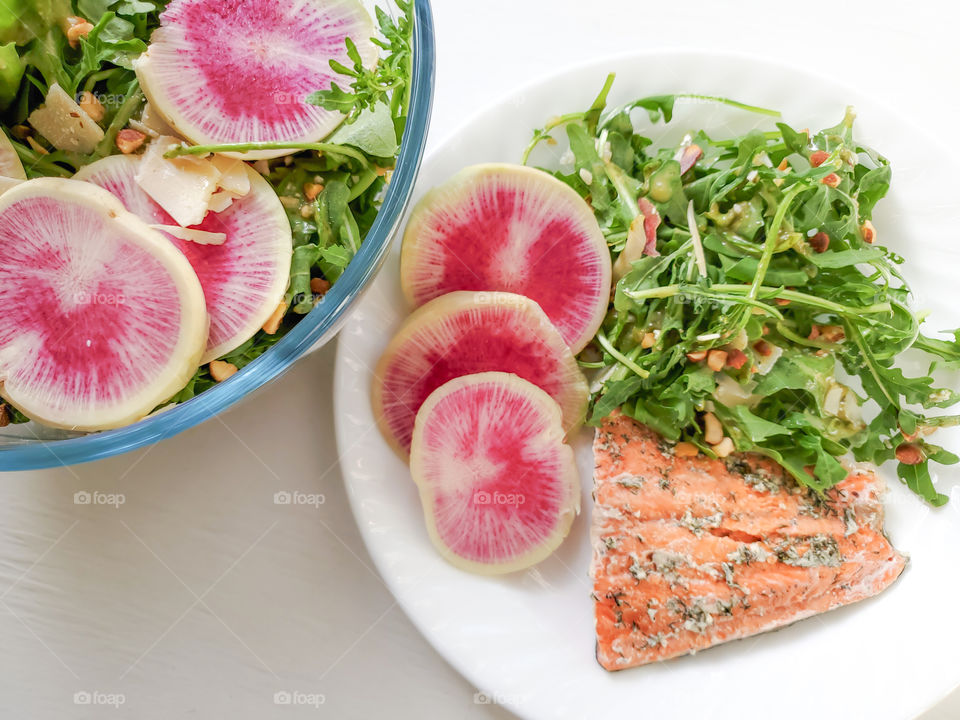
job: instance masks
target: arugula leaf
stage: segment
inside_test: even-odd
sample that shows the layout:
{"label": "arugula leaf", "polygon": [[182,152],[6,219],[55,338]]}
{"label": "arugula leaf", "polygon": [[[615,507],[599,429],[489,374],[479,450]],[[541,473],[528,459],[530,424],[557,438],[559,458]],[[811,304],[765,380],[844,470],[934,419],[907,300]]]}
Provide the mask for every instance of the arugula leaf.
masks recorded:
{"label": "arugula leaf", "polygon": [[[910,290],[898,268],[904,260],[881,246],[865,244],[860,228],[889,189],[892,174],[886,158],[855,140],[851,108],[837,125],[813,134],[779,122],[736,137],[713,138],[700,129],[679,145],[658,146],[638,128],[633,111],[646,111],[650,123],[672,123],[680,99],[708,100],[775,117],[774,112],[725,99],[693,95],[663,95],[641,98],[607,111],[611,76],[588,110],[563,114],[536,131],[522,161],[557,128],[565,127],[575,170],[552,173],[588,200],[614,258],[624,250],[640,202],[650,201],[663,219],[657,230],[657,256],[632,259],[631,269],[616,282],[612,304],[593,344],[581,355],[581,364],[596,370],[590,423],[597,424],[616,407],[674,441],[682,437],[711,452],[703,437],[701,414],[712,410],[738,450],[760,452],[780,462],[797,481],[817,492],[825,492],[845,478],[844,456],[881,463],[893,459],[906,434],[925,434],[939,427],[960,424],[960,415],[927,415],[917,409],[947,408],[960,401],[960,391],[937,387],[931,375],[936,367],[960,369],[960,329],[950,340],[920,334],[921,319],[908,308]],[[929,477],[928,461],[954,463],[957,456],[923,442],[924,462],[898,470],[913,491],[932,504],[942,502]],[[932,355],[931,372],[914,377],[896,365],[897,356],[911,348]],[[716,373],[704,366],[706,355],[718,349],[735,361]],[[693,151],[697,162],[681,173],[679,160]],[[863,388],[859,395],[849,387],[844,372]],[[702,250],[705,273],[694,256]],[[837,183],[822,182],[833,172]],[[814,160],[814,151],[828,153]]]}
{"label": "arugula leaf", "polygon": [[346,52],[353,66],[347,66],[335,60],[330,61],[331,68],[337,73],[352,79],[349,88],[341,88],[334,82],[329,89],[316,91],[307,97],[307,102],[331,110],[344,113],[348,124],[356,122],[365,109],[372,108],[381,103],[388,104],[392,114],[396,119],[398,132],[402,132],[409,103],[410,83],[412,72],[412,45],[413,5],[411,0],[395,0],[400,13],[396,21],[378,6],[376,12],[379,29],[385,40],[373,39],[387,53],[379,59],[372,69],[365,66],[354,41],[349,37],[345,39]]}
{"label": "arugula leaf", "polygon": [[390,110],[386,103],[378,103],[372,107],[365,109],[360,113],[355,122],[343,125],[328,139],[330,143],[353,146],[372,156],[387,158],[392,157],[398,150],[398,145],[395,128]]}

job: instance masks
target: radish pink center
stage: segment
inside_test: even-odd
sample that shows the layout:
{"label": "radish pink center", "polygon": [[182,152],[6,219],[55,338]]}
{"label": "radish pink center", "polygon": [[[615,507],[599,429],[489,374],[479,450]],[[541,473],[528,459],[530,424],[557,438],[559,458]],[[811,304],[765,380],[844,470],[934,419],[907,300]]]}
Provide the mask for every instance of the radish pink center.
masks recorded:
{"label": "radish pink center", "polygon": [[329,132],[329,112],[306,102],[306,97],[315,91],[330,88],[332,80],[345,88],[350,81],[331,70],[328,60],[335,59],[349,67],[353,64],[346,55],[345,38],[352,35],[358,43],[367,43],[368,28],[362,26],[356,9],[345,3],[330,5],[314,0],[173,0],[162,16],[163,30],[150,52],[160,85],[178,112],[207,138],[225,142],[293,140],[322,128]]}
{"label": "radish pink center", "polygon": [[426,254],[420,270],[422,283],[417,290],[417,301],[421,303],[452,290],[489,291],[506,291],[524,295],[537,301],[570,344],[583,331],[585,308],[593,308],[596,297],[609,291],[601,285],[601,266],[588,231],[576,219],[555,210],[556,200],[542,197],[536,192],[510,187],[490,188],[479,184],[465,200],[460,196],[429,220],[423,238]]}
{"label": "radish pink center", "polygon": [[458,556],[477,562],[503,562],[519,557],[547,539],[556,528],[565,493],[557,430],[550,432],[550,417],[523,395],[495,383],[486,383],[458,390],[441,399],[433,408],[423,436],[424,480],[431,489],[435,524],[440,540]]}
{"label": "radish pink center", "polygon": [[510,372],[540,387],[557,399],[563,394],[565,377],[557,356],[558,349],[545,342],[541,329],[530,323],[530,317],[517,312],[515,306],[479,306],[470,312],[462,312],[448,319],[446,325],[435,330],[444,333],[443,338],[429,336],[434,330],[425,331],[424,336],[414,339],[407,350],[401,349],[383,381],[384,404],[389,424],[402,446],[409,449],[415,414],[431,392],[449,380],[465,375],[488,371]]}
{"label": "radish pink center", "polygon": [[5,310],[0,317],[0,371],[12,389],[39,399],[44,408],[60,409],[67,406],[97,407],[122,402],[157,375],[167,364],[178,341],[180,329],[180,298],[178,289],[168,270],[148,251],[130,241],[123,230],[92,209],[47,198],[28,198],[8,208],[0,218],[0,303]]}
{"label": "radish pink center", "polygon": [[[264,298],[272,291],[277,272],[274,246],[277,241],[263,225],[271,211],[263,197],[252,191],[221,213],[208,213],[204,221],[193,229],[226,234],[227,240],[221,245],[205,245],[165,235],[187,258],[197,275],[203,289],[210,318],[209,348],[215,348],[243,329],[246,320],[266,302],[275,307],[282,298]],[[109,191],[121,200],[126,208],[150,224],[174,226],[176,222],[135,183],[135,164],[108,167],[86,179]]]}

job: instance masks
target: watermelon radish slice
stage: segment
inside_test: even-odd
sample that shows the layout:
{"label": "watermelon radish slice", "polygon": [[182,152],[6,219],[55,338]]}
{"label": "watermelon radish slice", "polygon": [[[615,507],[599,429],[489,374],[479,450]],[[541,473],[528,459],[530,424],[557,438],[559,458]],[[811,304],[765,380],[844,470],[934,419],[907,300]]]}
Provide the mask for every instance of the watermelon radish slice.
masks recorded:
{"label": "watermelon radish slice", "polygon": [[401,259],[401,282],[406,297],[415,307],[452,290],[507,291],[524,295],[536,301],[547,314],[575,354],[590,341],[601,324],[609,302],[611,271],[610,253],[596,219],[588,204],[568,185],[540,170],[505,163],[470,166],[427,194],[413,211],[404,235]]}
{"label": "watermelon radish slice", "polygon": [[[332,132],[342,121],[344,115],[306,103],[306,98],[315,91],[329,89],[332,83],[347,89],[352,79],[331,70],[330,59],[354,67],[346,52],[345,40],[348,36],[356,45],[364,66],[373,68],[378,52],[370,39],[375,32],[371,19],[358,0],[171,0],[161,16],[161,27],[154,32],[148,51],[135,61],[136,73],[153,109],[179,134],[197,144],[268,142],[317,142]],[[290,154],[295,150],[274,150],[245,153],[244,159],[269,158]]]}
{"label": "watermelon radish slice", "polygon": [[44,178],[22,183],[0,196],[0,335],[0,396],[32,419],[59,428],[94,430],[118,427],[140,419],[183,387],[196,370],[206,342],[208,324],[200,283],[185,258],[161,234],[149,228],[106,191],[72,180]]}
{"label": "watermelon radish slice", "polygon": [[416,413],[431,392],[452,378],[488,371],[512,372],[544,389],[562,408],[564,429],[569,432],[579,426],[585,414],[588,394],[587,385],[574,357],[546,315],[533,300],[513,293],[477,293],[458,290],[431,301],[412,314],[389,344],[376,369],[372,396],[375,415],[387,440],[403,456],[409,452]]}
{"label": "watermelon radish slice", "polygon": [[565,443],[560,408],[545,391],[510,373],[486,372],[453,379],[430,394],[417,414],[410,457],[412,475],[419,488],[429,534],[444,559],[467,571],[488,574],[508,573],[534,565],[553,553],[568,533],[580,505],[580,485],[572,448]]}
{"label": "watermelon radish slice", "polygon": [[27,176],[21,161],[12,143],[4,131],[0,131],[0,176],[21,180],[26,180]]}
{"label": "watermelon radish slice", "polygon": [[[203,244],[165,234],[169,241],[184,254],[196,273],[203,288],[210,320],[209,340],[201,362],[206,363],[230,352],[245,342],[261,328],[280,303],[288,284],[292,251],[291,229],[279,199],[267,181],[245,164],[241,164],[249,180],[251,190],[220,213],[208,213],[202,224],[191,228],[209,233],[226,234],[226,240],[219,244]],[[172,218],[140,188],[136,180],[140,157],[115,155],[84,167],[75,177],[105,188],[119,199],[125,207],[151,226],[176,226]]]}

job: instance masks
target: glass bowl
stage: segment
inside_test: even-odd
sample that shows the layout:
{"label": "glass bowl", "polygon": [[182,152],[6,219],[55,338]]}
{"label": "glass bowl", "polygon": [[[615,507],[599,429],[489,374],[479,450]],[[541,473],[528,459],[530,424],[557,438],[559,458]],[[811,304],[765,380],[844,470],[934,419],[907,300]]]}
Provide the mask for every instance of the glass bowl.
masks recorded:
{"label": "glass bowl", "polygon": [[396,167],[377,217],[357,254],[323,300],[274,346],[233,376],[186,402],[122,428],[90,434],[71,433],[44,428],[33,422],[6,428],[0,433],[0,471],[25,470],[82,463],[112,456],[166,439],[225,411],[262,386],[280,376],[301,356],[331,340],[343,325],[351,308],[379,270],[409,202],[423,156],[432,105],[435,68],[435,50],[432,14],[429,0],[414,0],[413,74],[409,113]]}

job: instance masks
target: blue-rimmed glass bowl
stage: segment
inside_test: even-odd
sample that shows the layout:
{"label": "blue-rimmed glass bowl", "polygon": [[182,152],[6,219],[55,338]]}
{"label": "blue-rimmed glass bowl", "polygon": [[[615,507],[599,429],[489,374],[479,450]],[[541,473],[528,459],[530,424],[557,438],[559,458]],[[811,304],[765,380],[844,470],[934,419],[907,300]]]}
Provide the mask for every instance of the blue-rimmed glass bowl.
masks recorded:
{"label": "blue-rimmed glass bowl", "polygon": [[343,274],[317,307],[305,317],[273,347],[234,376],[186,402],[124,428],[70,437],[61,431],[49,431],[33,423],[5,428],[0,435],[0,470],[23,470],[82,463],[115,455],[168,438],[226,410],[260,387],[281,375],[300,357],[311,349],[332,339],[346,320],[350,309],[380,268],[409,201],[424,151],[433,97],[435,54],[432,15],[429,0],[414,0],[415,16],[413,46],[413,70],[410,108],[397,164],[378,215],[360,249]]}

